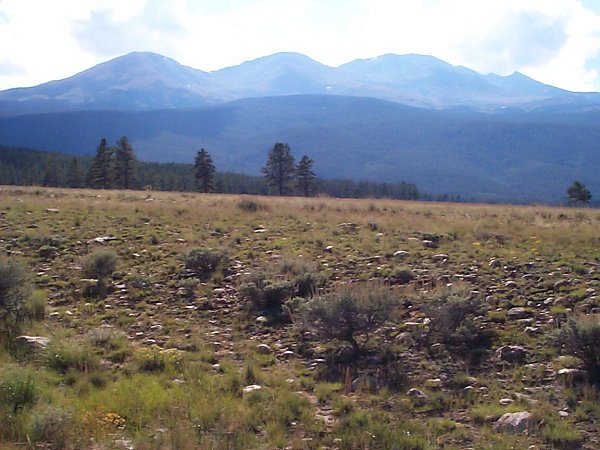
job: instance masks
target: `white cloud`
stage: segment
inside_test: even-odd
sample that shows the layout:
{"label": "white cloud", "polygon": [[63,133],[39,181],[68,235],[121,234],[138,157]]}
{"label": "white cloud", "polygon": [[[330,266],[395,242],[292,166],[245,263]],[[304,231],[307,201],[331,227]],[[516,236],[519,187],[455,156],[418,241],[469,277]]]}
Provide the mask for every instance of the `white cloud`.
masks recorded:
{"label": "white cloud", "polygon": [[453,64],[471,67],[482,72],[508,73],[518,70],[544,82],[575,90],[600,90],[599,68],[600,46],[600,12],[591,10],[592,0],[447,0],[247,0],[177,0],[166,2],[159,0],[0,0],[0,42],[10,44],[0,46],[0,89],[33,84],[68,76],[110,58],[132,51],[152,51],[172,57],[185,64],[205,70],[213,70],[281,51],[298,51],[326,64],[336,66],[357,58],[367,58],[386,53],[420,53],[434,55]]}

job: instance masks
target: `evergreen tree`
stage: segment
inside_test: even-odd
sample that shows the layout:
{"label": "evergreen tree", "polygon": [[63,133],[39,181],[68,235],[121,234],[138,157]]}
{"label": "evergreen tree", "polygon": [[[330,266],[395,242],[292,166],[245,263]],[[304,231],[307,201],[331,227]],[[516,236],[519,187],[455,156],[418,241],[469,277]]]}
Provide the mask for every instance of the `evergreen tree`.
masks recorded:
{"label": "evergreen tree", "polygon": [[113,154],[113,150],[108,147],[106,139],[102,138],[96,152],[92,165],[87,174],[87,185],[92,188],[101,189],[108,189],[112,187],[111,166],[111,162]]}
{"label": "evergreen tree", "polygon": [[113,167],[113,183],[115,188],[122,189],[134,189],[137,185],[136,165],[137,161],[133,149],[129,143],[127,137],[124,136],[117,141],[117,146],[114,150]]}
{"label": "evergreen tree", "polygon": [[48,158],[45,165],[44,172],[43,185],[50,187],[58,187],[60,182],[59,168],[58,163],[55,156],[51,154]]}
{"label": "evergreen tree", "polygon": [[214,183],[215,167],[210,154],[203,148],[197,153],[194,164],[194,168],[196,184],[196,189],[205,193],[207,193],[214,190]]}
{"label": "evergreen tree", "polygon": [[315,173],[312,170],[312,168],[314,161],[306,155],[303,155],[300,160],[296,168],[296,184],[301,193],[306,197],[310,196],[314,188],[314,181],[316,177]]}
{"label": "evergreen tree", "polygon": [[74,188],[79,188],[83,187],[83,178],[84,178],[82,169],[77,158],[72,158],[69,164],[67,171],[67,175],[66,179],[67,187]]}
{"label": "evergreen tree", "polygon": [[285,195],[289,190],[289,186],[294,177],[295,171],[294,158],[291,153],[289,145],[284,143],[276,143],[273,148],[269,153],[267,163],[261,170],[270,186],[275,187],[279,195]]}
{"label": "evergreen tree", "polygon": [[591,194],[589,190],[585,186],[585,185],[578,181],[574,181],[570,187],[567,190],[569,204],[574,205],[579,205],[588,204],[591,199]]}

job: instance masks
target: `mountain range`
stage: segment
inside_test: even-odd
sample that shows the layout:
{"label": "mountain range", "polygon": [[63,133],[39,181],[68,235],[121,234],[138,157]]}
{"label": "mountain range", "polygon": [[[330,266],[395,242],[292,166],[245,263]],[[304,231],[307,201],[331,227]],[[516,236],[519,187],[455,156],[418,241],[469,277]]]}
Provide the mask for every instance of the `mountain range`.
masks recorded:
{"label": "mountain range", "polygon": [[214,72],[205,72],[181,65],[170,58],[151,53],[131,53],[96,66],[71,77],[33,87],[0,91],[0,144],[91,155],[102,136],[112,140],[127,134],[140,160],[190,163],[200,146],[210,150],[218,169],[257,174],[274,142],[288,142],[297,156],[306,153],[315,160],[315,169],[320,176],[387,181],[406,180],[431,193],[447,193],[485,201],[561,201],[567,185],[577,178],[600,193],[598,146],[600,135],[600,94],[570,92],[538,82],[519,73],[504,77],[454,66],[428,55],[385,55],[375,58],[350,62],[334,69],[297,53],[280,53]]}

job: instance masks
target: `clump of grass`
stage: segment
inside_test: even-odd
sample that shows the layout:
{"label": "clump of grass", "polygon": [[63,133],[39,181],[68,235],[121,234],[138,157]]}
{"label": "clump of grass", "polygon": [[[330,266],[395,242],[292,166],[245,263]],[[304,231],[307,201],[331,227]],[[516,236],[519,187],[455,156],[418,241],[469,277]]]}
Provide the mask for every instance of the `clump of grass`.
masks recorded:
{"label": "clump of grass", "polygon": [[97,355],[93,352],[89,346],[83,345],[74,340],[62,340],[54,339],[48,347],[47,356],[47,366],[59,372],[64,374],[70,371],[80,372],[84,373],[96,370],[100,365],[100,361]]}
{"label": "clump of grass", "polygon": [[47,301],[47,297],[46,293],[42,290],[34,290],[26,305],[27,313],[28,317],[32,320],[40,321],[44,319],[46,314]]}
{"label": "clump of grass", "polygon": [[244,199],[242,200],[241,200],[237,203],[237,207],[241,210],[247,212],[255,212],[261,210],[267,209],[266,205],[254,200]]}
{"label": "clump of grass", "polygon": [[35,403],[38,395],[38,390],[33,373],[28,370],[15,365],[9,365],[0,369],[0,404],[7,408],[15,414],[20,410],[26,407],[31,406]]}
{"label": "clump of grass", "polygon": [[0,338],[11,338],[20,332],[21,327],[27,315],[26,305],[29,300],[32,290],[29,272],[24,265],[13,259],[0,258]]}
{"label": "clump of grass", "polygon": [[97,286],[90,286],[87,291],[88,295],[93,296],[104,297],[106,294],[106,279],[112,275],[116,268],[118,261],[118,255],[113,249],[98,249],[82,258],[81,263],[84,277],[90,279],[97,279]]}

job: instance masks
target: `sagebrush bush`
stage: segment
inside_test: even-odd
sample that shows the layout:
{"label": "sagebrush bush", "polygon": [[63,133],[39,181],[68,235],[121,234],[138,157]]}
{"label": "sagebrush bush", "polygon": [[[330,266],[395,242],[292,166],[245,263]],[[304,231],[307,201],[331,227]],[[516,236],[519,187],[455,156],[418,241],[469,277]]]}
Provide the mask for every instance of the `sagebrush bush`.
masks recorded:
{"label": "sagebrush bush", "polygon": [[590,377],[590,381],[596,385],[600,385],[600,315],[596,315],[582,316],[570,319],[561,329],[558,335],[558,344],[565,353],[575,356],[581,359]]}
{"label": "sagebrush bush", "polygon": [[92,296],[97,296],[102,297],[106,295],[106,278],[112,275],[116,268],[118,261],[118,255],[113,249],[100,249],[94,251],[81,259],[81,264],[84,278],[93,279],[97,279],[97,286],[90,286],[87,291],[87,295]]}
{"label": "sagebrush bush", "polygon": [[391,318],[393,311],[399,302],[393,291],[387,286],[379,281],[345,284],[339,285],[322,295],[317,296],[303,305],[300,310],[301,314],[305,316],[305,323],[309,324],[314,327],[320,335],[329,338],[334,338],[347,341],[353,348],[354,357],[358,357],[360,353],[360,346],[356,338],[362,334],[365,338],[365,344],[369,337],[369,334]]}
{"label": "sagebrush bush", "polygon": [[283,318],[285,315],[283,307],[286,302],[292,297],[294,290],[294,285],[292,282],[283,280],[272,280],[263,272],[255,272],[249,276],[239,289],[240,297],[247,302],[251,310],[262,312],[276,318]]}
{"label": "sagebrush bush", "polygon": [[483,298],[472,296],[467,289],[455,288],[457,289],[444,289],[435,293],[424,308],[430,320],[429,331],[427,337],[429,345],[439,343],[444,344],[450,353],[465,360],[467,364],[472,365],[477,364],[490,346],[493,335],[492,331],[479,324],[473,319],[486,313],[488,308]]}
{"label": "sagebrush bush", "polygon": [[24,265],[12,259],[1,258],[0,261],[0,338],[10,338],[18,334],[27,315],[27,310],[26,305],[30,297],[32,290],[29,271]]}
{"label": "sagebrush bush", "polygon": [[226,253],[220,250],[216,250],[198,247],[190,250],[185,256],[184,261],[185,267],[200,276],[206,277],[217,270],[221,266],[225,265],[228,258]]}
{"label": "sagebrush bush", "polygon": [[67,410],[59,406],[48,405],[43,408],[34,410],[30,418],[30,431],[29,436],[32,442],[37,443],[36,447],[52,449],[63,449],[67,447],[67,443],[72,430],[72,414]]}

